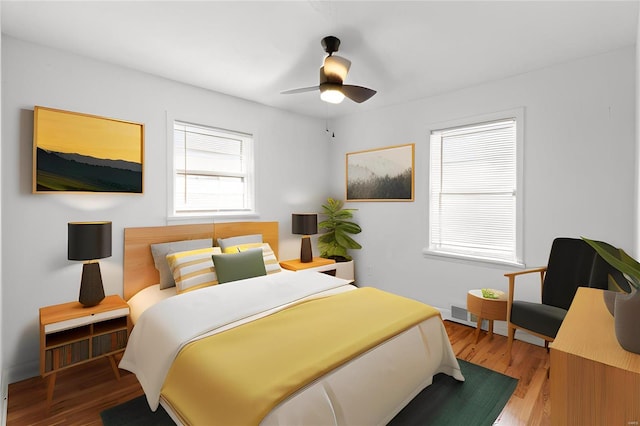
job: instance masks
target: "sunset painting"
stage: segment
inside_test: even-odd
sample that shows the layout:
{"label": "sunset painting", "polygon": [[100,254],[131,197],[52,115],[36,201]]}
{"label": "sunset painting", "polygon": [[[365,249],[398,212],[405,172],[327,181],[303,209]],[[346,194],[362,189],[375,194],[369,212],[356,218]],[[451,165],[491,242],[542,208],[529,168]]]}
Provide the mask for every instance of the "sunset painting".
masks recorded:
{"label": "sunset painting", "polygon": [[56,192],[60,191],[83,192],[110,192],[143,193],[143,125],[119,120],[35,106],[34,111],[34,151],[33,192]]}

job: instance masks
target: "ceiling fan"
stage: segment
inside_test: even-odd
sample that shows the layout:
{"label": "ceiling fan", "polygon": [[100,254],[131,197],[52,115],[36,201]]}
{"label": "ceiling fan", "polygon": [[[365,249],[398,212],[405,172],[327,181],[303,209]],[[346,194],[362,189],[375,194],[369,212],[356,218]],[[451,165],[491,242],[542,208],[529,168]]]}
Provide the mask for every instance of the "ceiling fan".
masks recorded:
{"label": "ceiling fan", "polygon": [[349,70],[351,63],[348,59],[332,54],[338,51],[340,40],[336,37],[332,36],[328,36],[322,39],[321,43],[328,56],[324,59],[324,63],[320,70],[320,80],[318,86],[314,86],[284,91],[282,94],[294,94],[312,91],[316,90],[320,90],[320,96],[322,100],[331,103],[340,103],[346,97],[358,103],[362,103],[376,94],[376,91],[362,86],[348,85],[343,84]]}

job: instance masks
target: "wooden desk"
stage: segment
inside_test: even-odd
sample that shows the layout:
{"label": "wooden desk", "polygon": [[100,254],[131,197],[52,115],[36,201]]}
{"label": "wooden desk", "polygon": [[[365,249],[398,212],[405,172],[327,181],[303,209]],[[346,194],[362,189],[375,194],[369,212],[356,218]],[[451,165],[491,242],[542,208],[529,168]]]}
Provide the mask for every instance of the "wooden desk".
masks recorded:
{"label": "wooden desk", "polygon": [[640,355],[626,351],[618,344],[615,334],[613,317],[609,313],[604,303],[602,290],[587,288],[579,288],[574,300],[551,348],[550,380],[551,384],[551,415],[552,425],[609,425],[624,426],[640,424]]}

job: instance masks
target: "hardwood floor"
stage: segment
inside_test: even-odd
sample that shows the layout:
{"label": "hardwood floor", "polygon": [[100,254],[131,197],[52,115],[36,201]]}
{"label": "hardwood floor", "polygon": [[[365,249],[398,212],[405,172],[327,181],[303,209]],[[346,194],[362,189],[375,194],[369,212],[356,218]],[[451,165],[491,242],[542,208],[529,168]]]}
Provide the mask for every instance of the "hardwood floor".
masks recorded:
{"label": "hardwood floor", "polygon": [[479,342],[475,344],[475,328],[470,327],[451,322],[445,320],[445,325],[456,357],[518,379],[518,384],[513,394],[495,424],[509,426],[529,425],[534,426],[547,426],[551,424],[550,415],[549,382],[548,378],[549,364],[549,355],[546,348],[515,340],[513,345],[511,366],[507,366],[506,357],[507,337],[494,334],[490,339],[485,332],[481,332]]}
{"label": "hardwood floor", "polygon": [[[94,362],[78,366],[58,373],[52,406],[46,411],[46,380],[37,377],[9,385],[7,426],[40,425],[102,425],[99,413],[106,408],[120,404],[142,394],[142,390],[133,374],[121,370],[121,379],[116,381],[107,359],[99,359]],[[513,364],[508,368],[505,361],[507,338],[496,334],[491,339],[483,332],[478,343],[474,344],[475,328],[447,321],[445,325],[457,357],[519,379],[518,387],[495,424],[509,426],[526,425],[545,426],[550,424],[549,382],[548,378],[549,356],[544,348],[517,341],[513,345]]]}
{"label": "hardwood floor", "polygon": [[7,426],[39,425],[43,426],[64,425],[83,425],[102,426],[99,413],[105,409],[122,403],[142,394],[142,390],[134,374],[120,369],[121,379],[116,380],[107,357],[95,361],[59,372],[50,409],[46,410],[46,388],[47,380],[39,377],[32,378],[9,385],[7,422]]}

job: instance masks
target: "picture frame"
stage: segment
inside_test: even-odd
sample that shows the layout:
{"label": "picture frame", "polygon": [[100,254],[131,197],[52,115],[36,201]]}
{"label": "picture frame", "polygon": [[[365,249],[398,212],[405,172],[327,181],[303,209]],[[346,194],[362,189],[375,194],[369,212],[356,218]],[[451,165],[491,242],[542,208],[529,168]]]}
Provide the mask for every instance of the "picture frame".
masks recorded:
{"label": "picture frame", "polygon": [[38,106],[34,106],[33,166],[33,193],[86,192],[111,193],[143,193],[144,125],[139,123]]}
{"label": "picture frame", "polygon": [[346,155],[346,201],[414,201],[414,188],[415,144],[410,144],[399,145],[348,153]]}

